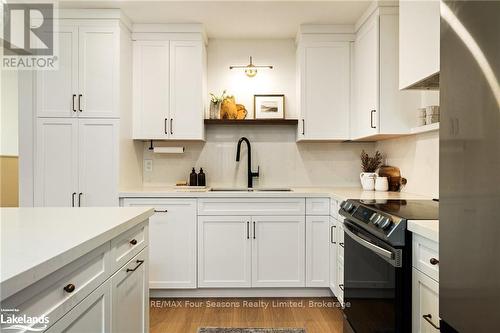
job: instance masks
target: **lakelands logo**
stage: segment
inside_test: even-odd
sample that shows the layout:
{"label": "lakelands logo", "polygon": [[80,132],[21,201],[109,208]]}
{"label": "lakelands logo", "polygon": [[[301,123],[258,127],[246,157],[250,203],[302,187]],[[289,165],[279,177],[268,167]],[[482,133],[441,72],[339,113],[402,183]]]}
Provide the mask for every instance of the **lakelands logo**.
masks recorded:
{"label": "lakelands logo", "polygon": [[9,1],[3,3],[3,33],[2,31],[3,42],[2,69],[28,70],[39,69],[47,70],[56,69],[57,61],[57,57],[55,51],[56,42],[54,35],[56,22],[54,4],[46,1],[37,3],[33,2],[28,3],[22,2]]}
{"label": "lakelands logo", "polygon": [[31,317],[26,315],[22,315],[10,314],[8,315],[0,314],[0,323],[3,330],[7,330],[20,331],[25,332],[23,331],[40,332],[46,330],[48,326],[49,322],[49,318],[46,316]]}

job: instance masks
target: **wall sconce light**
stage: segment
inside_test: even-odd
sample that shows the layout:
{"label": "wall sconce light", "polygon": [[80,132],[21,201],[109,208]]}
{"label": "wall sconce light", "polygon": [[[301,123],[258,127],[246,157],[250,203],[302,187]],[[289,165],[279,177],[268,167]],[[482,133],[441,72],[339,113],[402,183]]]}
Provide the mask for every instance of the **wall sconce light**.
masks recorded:
{"label": "wall sconce light", "polygon": [[249,77],[253,77],[256,76],[257,72],[257,68],[264,68],[273,69],[273,66],[265,65],[266,66],[258,65],[254,65],[252,60],[252,56],[250,56],[250,62],[248,65],[244,65],[230,66],[229,68],[230,70],[238,68],[240,68],[244,69],[245,74]]}

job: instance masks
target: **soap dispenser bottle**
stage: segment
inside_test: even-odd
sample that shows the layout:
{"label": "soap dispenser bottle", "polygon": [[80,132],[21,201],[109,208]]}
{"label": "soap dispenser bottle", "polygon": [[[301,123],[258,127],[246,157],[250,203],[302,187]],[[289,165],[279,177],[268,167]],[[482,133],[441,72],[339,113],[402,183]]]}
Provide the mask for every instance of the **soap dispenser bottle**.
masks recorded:
{"label": "soap dispenser bottle", "polygon": [[190,178],[189,185],[192,186],[197,186],[198,184],[197,178],[198,178],[194,167],[193,166],[192,171],[190,175],[190,176],[189,180]]}
{"label": "soap dispenser bottle", "polygon": [[204,173],[202,168],[200,168],[200,172],[198,174],[197,182],[198,186],[206,186],[206,180],[205,173]]}

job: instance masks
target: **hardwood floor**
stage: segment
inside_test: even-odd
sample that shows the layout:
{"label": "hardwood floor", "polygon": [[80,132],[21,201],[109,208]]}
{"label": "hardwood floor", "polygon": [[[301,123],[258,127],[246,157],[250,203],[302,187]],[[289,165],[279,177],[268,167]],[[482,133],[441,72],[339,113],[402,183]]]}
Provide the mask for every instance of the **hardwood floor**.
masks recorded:
{"label": "hardwood floor", "polygon": [[244,328],[248,327],[305,328],[307,333],[342,333],[342,311],[336,307],[335,299],[329,298],[231,298],[176,299],[156,298],[150,300],[150,333],[196,333],[199,327],[223,327]]}

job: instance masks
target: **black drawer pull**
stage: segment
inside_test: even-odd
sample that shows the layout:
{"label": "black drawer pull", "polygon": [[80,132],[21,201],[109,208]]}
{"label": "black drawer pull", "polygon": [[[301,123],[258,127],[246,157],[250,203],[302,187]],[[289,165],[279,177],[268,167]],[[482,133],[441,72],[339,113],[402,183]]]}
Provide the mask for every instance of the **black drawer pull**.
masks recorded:
{"label": "black drawer pull", "polygon": [[343,291],[344,291],[344,284],[339,284],[339,288]]}
{"label": "black drawer pull", "polygon": [[432,320],[432,316],[431,314],[427,314],[422,316],[424,320],[425,320],[433,327],[438,330],[440,330],[440,327],[435,325],[432,321],[431,318]]}
{"label": "black drawer pull", "polygon": [[68,293],[72,293],[76,288],[74,284],[69,284],[67,285],[63,288],[65,292],[66,291]]}
{"label": "black drawer pull", "polygon": [[342,242],[340,242],[339,245],[344,248],[344,243]]}
{"label": "black drawer pull", "polygon": [[132,239],[129,243],[132,245],[136,245],[138,243],[136,239]]}
{"label": "black drawer pull", "polygon": [[72,97],[72,108],[73,112],[74,112],[78,111],[75,109],[75,102],[76,94],[73,94]]}
{"label": "black drawer pull", "polygon": [[435,258],[432,258],[429,260],[431,265],[435,265],[439,264],[439,260]]}
{"label": "black drawer pull", "polygon": [[132,272],[138,269],[138,267],[142,265],[144,262],[144,260],[136,260],[137,266],[132,269],[127,268],[126,270],[127,274],[128,272]]}
{"label": "black drawer pull", "polygon": [[166,210],[156,210],[155,208],[154,212],[157,213],[166,213],[169,211],[165,209]]}
{"label": "black drawer pull", "polygon": [[81,107],[81,99],[83,96],[84,95],[80,94],[78,96],[78,108],[79,112],[82,112],[83,111]]}

